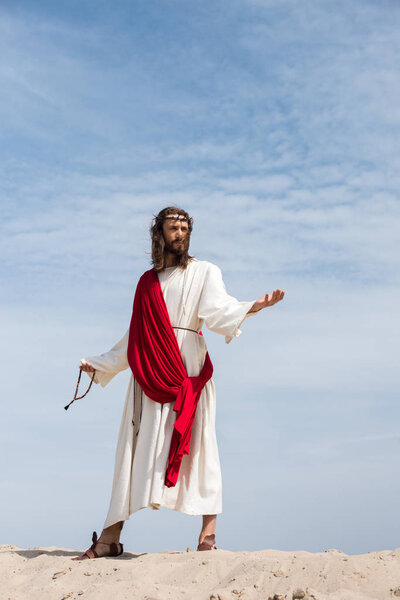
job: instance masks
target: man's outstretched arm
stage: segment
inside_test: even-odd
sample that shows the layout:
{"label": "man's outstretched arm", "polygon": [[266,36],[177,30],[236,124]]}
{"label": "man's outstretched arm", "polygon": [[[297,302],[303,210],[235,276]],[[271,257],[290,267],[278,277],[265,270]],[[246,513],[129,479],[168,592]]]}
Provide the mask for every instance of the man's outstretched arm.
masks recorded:
{"label": "man's outstretched arm", "polygon": [[262,297],[256,301],[248,312],[249,313],[257,312],[264,308],[271,306],[282,300],[284,296],[285,292],[279,289],[274,290],[272,294],[267,293]]}

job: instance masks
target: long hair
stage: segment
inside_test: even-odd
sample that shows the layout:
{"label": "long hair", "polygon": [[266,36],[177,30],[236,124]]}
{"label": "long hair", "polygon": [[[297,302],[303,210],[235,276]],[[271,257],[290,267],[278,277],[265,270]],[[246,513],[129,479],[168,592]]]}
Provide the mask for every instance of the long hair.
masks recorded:
{"label": "long hair", "polygon": [[181,255],[177,255],[177,265],[182,268],[186,268],[189,262],[193,257],[188,254],[190,241],[190,237],[193,227],[193,220],[186,211],[174,206],[170,206],[160,211],[153,219],[150,230],[152,245],[152,259],[151,261],[155,270],[160,271],[164,269],[165,265],[165,242],[163,232],[163,224],[166,216],[176,214],[184,217],[188,225],[188,231],[186,239],[185,250]]}

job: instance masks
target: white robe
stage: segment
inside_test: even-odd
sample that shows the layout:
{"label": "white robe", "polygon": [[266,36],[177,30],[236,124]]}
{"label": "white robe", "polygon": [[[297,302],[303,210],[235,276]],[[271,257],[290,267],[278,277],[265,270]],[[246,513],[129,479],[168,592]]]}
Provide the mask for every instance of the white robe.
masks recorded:
{"label": "white robe", "polygon": [[[161,404],[147,397],[131,375],[129,383],[118,439],[111,501],[104,527],[127,520],[131,514],[145,507],[156,509],[164,507],[192,515],[217,514],[222,513],[222,481],[215,427],[216,401],[215,386],[211,378],[203,388],[196,410],[192,431],[190,453],[183,457],[176,486],[170,488],[164,485],[164,480],[173,428],[177,413],[173,409],[173,402]],[[226,344],[241,334],[240,326],[255,301],[241,302],[227,294],[220,269],[210,262],[193,259],[185,269],[170,267],[159,273],[159,279],[172,325],[200,331],[204,323],[211,330],[225,336]],[[96,369],[94,382],[106,386],[116,374],[130,367],[127,360],[129,328],[124,337],[105,354],[83,358]],[[189,376],[197,376],[202,368],[207,350],[204,338],[196,333],[180,329],[174,329],[185,367]]]}

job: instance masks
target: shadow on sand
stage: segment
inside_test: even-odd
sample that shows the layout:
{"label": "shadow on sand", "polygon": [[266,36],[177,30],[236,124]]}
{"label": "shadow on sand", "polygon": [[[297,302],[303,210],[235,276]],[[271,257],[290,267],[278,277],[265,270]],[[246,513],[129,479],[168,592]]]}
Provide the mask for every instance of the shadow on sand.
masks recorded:
{"label": "shadow on sand", "polygon": [[[30,550],[12,550],[8,551],[8,552],[17,554],[22,557],[29,559],[34,559],[41,555],[57,556],[64,557],[73,557],[82,555],[84,551],[64,550],[53,550],[35,549]],[[125,552],[121,556],[117,557],[101,557],[106,559],[129,560],[136,559],[149,553],[143,553],[137,554]],[[92,558],[87,560],[93,560]]]}

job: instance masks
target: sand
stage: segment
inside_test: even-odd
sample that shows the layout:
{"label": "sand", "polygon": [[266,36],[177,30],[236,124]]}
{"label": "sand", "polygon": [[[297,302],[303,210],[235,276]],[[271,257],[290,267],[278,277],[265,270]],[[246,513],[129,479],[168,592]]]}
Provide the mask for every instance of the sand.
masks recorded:
{"label": "sand", "polygon": [[221,549],[202,552],[194,551],[189,548],[185,551],[167,551],[155,554],[127,552],[117,558],[105,558],[83,561],[71,561],[72,557],[79,555],[80,551],[52,547],[46,548],[23,549],[16,546],[4,545],[0,547],[0,600],[60,600],[64,599],[79,600],[136,600],[179,600],[356,600],[400,598],[400,548],[359,555],[348,555],[334,549],[319,553],[300,551],[289,552],[272,550],[233,552]]}

